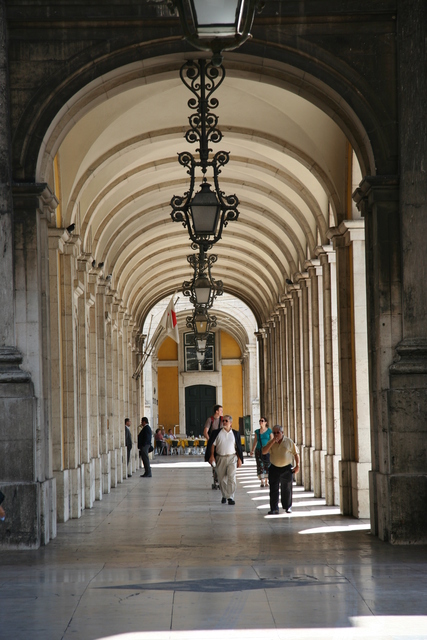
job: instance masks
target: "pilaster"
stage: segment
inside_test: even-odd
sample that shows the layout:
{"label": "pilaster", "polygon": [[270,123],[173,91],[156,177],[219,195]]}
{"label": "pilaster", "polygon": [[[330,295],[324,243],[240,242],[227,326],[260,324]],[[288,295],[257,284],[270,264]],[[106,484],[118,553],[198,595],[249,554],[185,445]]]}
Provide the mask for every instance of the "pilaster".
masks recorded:
{"label": "pilaster", "polygon": [[320,356],[320,329],[319,296],[318,277],[317,268],[320,268],[320,260],[313,260],[307,265],[307,269],[311,285],[311,321],[312,353],[312,376],[313,420],[314,442],[313,460],[314,464],[313,469],[313,488],[315,497],[319,497],[323,495],[322,479],[324,476],[324,468],[323,464],[325,452],[323,451],[322,440],[322,400]]}
{"label": "pilaster", "polygon": [[[301,289],[299,285],[293,285],[290,287],[293,305],[292,304],[293,315],[293,338],[294,360],[294,378],[295,400],[295,441],[300,450],[303,444],[303,439],[302,392],[303,385],[302,376],[302,370],[301,319],[300,311],[301,301]],[[297,484],[302,485],[302,468],[296,478]]]}
{"label": "pilaster", "polygon": [[311,461],[312,445],[312,422],[311,399],[311,369],[310,346],[310,323],[309,284],[308,273],[305,272],[300,274],[298,282],[301,293],[302,364],[302,370],[303,392],[302,398],[303,410],[303,440],[304,444],[302,448],[302,471],[304,486],[306,490],[312,490],[312,465]]}
{"label": "pilaster", "polygon": [[[406,155],[401,167],[412,165],[411,172],[401,174],[400,182],[405,198],[399,201],[399,190],[396,178],[392,176],[367,177],[353,196],[365,217],[366,229],[368,288],[368,327],[370,380],[371,384],[372,470],[370,477],[371,521],[373,530],[380,538],[398,544],[427,542],[427,519],[425,507],[427,499],[427,452],[424,408],[427,396],[427,357],[425,327],[419,320],[424,311],[426,297],[423,288],[414,286],[426,260],[423,234],[422,211],[423,205],[419,199],[420,193],[425,193],[420,171],[423,161],[416,153],[409,162],[410,149],[403,147],[402,154]],[[416,30],[417,38],[421,31]]]}
{"label": "pilaster", "polygon": [[340,385],[339,376],[337,299],[336,254],[332,245],[324,245],[319,253],[319,257],[322,267],[323,312],[324,330],[324,359],[325,381],[326,413],[326,443],[325,470],[325,492],[326,502],[329,506],[338,503],[340,493],[339,464],[341,449]]}

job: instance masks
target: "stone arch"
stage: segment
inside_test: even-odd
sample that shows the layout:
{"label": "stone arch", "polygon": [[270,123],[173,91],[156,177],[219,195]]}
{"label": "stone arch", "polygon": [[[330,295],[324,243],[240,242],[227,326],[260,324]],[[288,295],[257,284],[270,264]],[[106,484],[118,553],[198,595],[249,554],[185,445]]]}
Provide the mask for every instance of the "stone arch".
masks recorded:
{"label": "stone arch", "polygon": [[[177,52],[182,48],[174,39],[168,42],[142,43],[108,53],[102,45],[87,49],[84,53],[76,56],[68,65],[68,75],[64,79],[62,70],[31,98],[16,128],[13,140],[14,172],[17,177],[27,180],[44,174],[40,153],[55,151],[68,127],[72,126],[76,114],[81,113],[88,108],[87,92],[96,89],[96,100],[106,99],[106,78],[120,67],[130,65],[128,82],[141,82],[142,77],[151,75],[152,70],[145,68],[144,61],[173,51],[175,55],[166,60],[162,72],[175,75],[181,62],[188,55]],[[364,173],[375,174],[375,168],[388,167],[395,152],[389,146],[380,121],[386,113],[385,106],[381,105],[376,95],[369,89],[361,76],[347,66],[343,70],[343,62],[323,51],[316,51],[317,77],[311,74],[313,69],[304,50],[304,43],[299,42],[298,47],[286,49],[286,62],[282,48],[271,45],[262,47],[263,55],[268,51],[268,59],[282,62],[283,85],[316,104],[337,121],[355,148]],[[236,73],[247,66],[247,57],[240,54],[227,54],[227,66]],[[263,64],[263,81],[268,81],[268,72]],[[260,43],[255,41],[248,49],[260,49]],[[117,90],[117,82],[114,76],[111,80],[113,90]],[[280,75],[280,67],[274,65],[274,75]],[[53,146],[46,146],[46,137],[53,141]],[[342,96],[347,96],[347,101],[343,101]],[[59,131],[56,126],[61,120]],[[252,64],[255,57],[249,59]],[[35,103],[38,107],[34,113]]]}

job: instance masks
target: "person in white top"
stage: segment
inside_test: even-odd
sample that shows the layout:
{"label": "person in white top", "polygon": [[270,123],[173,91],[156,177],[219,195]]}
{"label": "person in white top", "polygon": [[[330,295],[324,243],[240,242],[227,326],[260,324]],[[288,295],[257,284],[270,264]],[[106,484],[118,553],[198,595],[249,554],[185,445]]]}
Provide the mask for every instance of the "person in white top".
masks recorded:
{"label": "person in white top", "polygon": [[235,504],[234,498],[236,487],[236,469],[240,467],[243,463],[243,455],[240,436],[239,432],[232,429],[232,417],[226,414],[223,418],[223,428],[218,430],[211,435],[213,439],[209,461],[212,466],[216,466],[219,483],[222,495],[222,504],[227,503],[231,505]]}

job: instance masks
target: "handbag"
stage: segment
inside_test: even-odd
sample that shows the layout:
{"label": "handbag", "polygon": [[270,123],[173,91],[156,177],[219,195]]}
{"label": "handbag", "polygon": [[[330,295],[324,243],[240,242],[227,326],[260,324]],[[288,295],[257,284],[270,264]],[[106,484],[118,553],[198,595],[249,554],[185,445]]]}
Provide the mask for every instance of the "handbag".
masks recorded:
{"label": "handbag", "polygon": [[151,445],[150,444],[148,451],[150,453],[154,451],[154,447]]}

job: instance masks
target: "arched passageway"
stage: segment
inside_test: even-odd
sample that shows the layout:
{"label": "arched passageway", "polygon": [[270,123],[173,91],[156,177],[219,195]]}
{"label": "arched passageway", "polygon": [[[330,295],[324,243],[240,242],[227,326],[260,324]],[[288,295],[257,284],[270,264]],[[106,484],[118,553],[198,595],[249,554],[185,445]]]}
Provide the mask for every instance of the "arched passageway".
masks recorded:
{"label": "arched passageway", "polygon": [[[18,78],[11,74],[13,205],[14,234],[13,257],[3,262],[4,281],[16,283],[5,290],[17,304],[3,307],[5,331],[7,382],[16,382],[10,402],[16,397],[26,427],[19,444],[29,461],[24,471],[9,463],[5,464],[5,486],[21,503],[8,542],[36,546],[55,536],[56,522],[78,517],[126,478],[123,418],[132,419],[134,441],[140,416],[149,405],[153,423],[158,422],[161,409],[155,383],[148,403],[140,370],[146,347],[144,327],[155,305],[171,296],[188,276],[189,241],[185,230],[168,219],[170,197],[185,190],[187,179],[175,156],[187,147],[183,139],[188,113],[186,89],[178,82],[178,69],[189,56],[159,9],[154,23],[135,34],[120,25],[115,38],[89,43],[87,31],[72,41],[67,34],[54,71],[40,64],[45,81],[32,86],[21,93]],[[393,88],[376,86],[378,73],[346,55],[338,39],[331,50],[288,33],[283,41],[268,26],[277,20],[267,9],[267,18],[258,38],[242,52],[225,56],[227,77],[218,96],[220,125],[232,160],[220,177],[223,187],[241,198],[239,221],[229,225],[216,249],[215,277],[222,280],[230,301],[219,314],[216,389],[232,387],[225,368],[240,367],[238,411],[253,418],[263,412],[271,422],[280,422],[301,449],[303,464],[297,482],[346,514],[367,516],[369,509],[368,473],[371,468],[371,501],[374,531],[385,539],[409,540],[408,508],[403,526],[397,509],[391,516],[392,481],[402,487],[403,478],[379,432],[391,418],[382,405],[393,354],[401,333],[380,334],[396,296],[388,295],[390,282],[400,282],[400,274],[393,274],[399,241],[382,237],[381,206],[388,211],[387,223],[396,219],[396,145]],[[185,390],[191,377],[181,345],[172,359],[161,354],[162,367],[154,366],[165,398],[169,383],[178,388],[178,422],[183,423]],[[368,383],[365,224],[360,212],[369,213],[368,279],[371,338],[371,387]],[[391,18],[384,16],[375,45],[385,55]],[[250,310],[252,331],[234,315],[233,299]],[[237,344],[241,354],[231,359],[221,353],[228,336]],[[25,66],[16,43],[10,48],[17,65]],[[6,30],[22,20],[11,8]],[[159,333],[152,359],[166,347]],[[374,293],[376,283],[385,297],[378,300]],[[358,211],[350,196],[357,188]],[[417,468],[415,483],[422,482],[421,468]],[[130,464],[134,470],[138,458],[135,450]],[[385,259],[382,242],[392,251]],[[369,398],[375,419],[371,427]],[[421,541],[418,522],[414,539]],[[392,375],[405,373],[398,365]]]}
{"label": "arched passageway", "polygon": [[[221,87],[219,112],[232,160],[222,176],[226,188],[241,194],[240,220],[227,228],[222,241],[214,248],[219,257],[213,273],[224,282],[225,291],[246,302],[254,314],[236,358],[249,360],[244,368],[260,381],[257,385],[232,370],[224,349],[229,317],[234,313],[231,299],[214,307],[227,315],[219,318],[216,357],[211,370],[196,374],[186,367],[185,320],[189,307],[180,320],[182,346],[172,355],[162,355],[150,375],[152,400],[145,394],[153,427],[163,423],[163,401],[172,412],[172,389],[179,388],[176,415],[166,426],[186,435],[184,390],[195,384],[214,384],[218,401],[239,418],[250,414],[254,429],[261,409],[272,424],[280,422],[301,449],[303,466],[298,482],[332,505],[340,503],[343,513],[368,517],[368,471],[370,464],[364,257],[364,224],[348,197],[360,179],[360,168],[348,140],[333,120],[315,105],[286,89],[278,68],[273,85],[266,60],[250,59],[251,72],[241,70],[247,58],[230,54],[230,73]],[[49,266],[51,282],[59,282],[65,269],[71,282],[79,278],[81,311],[78,318],[76,368],[85,371],[76,386],[90,399],[105,375],[105,391],[95,397],[107,403],[107,424],[97,426],[87,409],[78,409],[75,416],[57,402],[58,423],[75,430],[71,440],[78,444],[79,418],[84,415],[85,442],[90,442],[94,424],[101,438],[110,439],[102,472],[106,485],[118,483],[121,473],[122,422],[133,408],[129,398],[129,344],[137,344],[148,329],[141,326],[156,299],[178,288],[188,274],[189,243],[185,230],[167,220],[167,202],[174,190],[185,189],[185,176],[173,155],[184,146],[180,124],[188,118],[187,91],[166,66],[177,67],[180,57],[150,62],[150,83],[128,79],[135,65],[114,71],[115,95],[104,93],[99,101],[99,84],[84,89],[85,99],[93,107],[75,116],[78,121],[69,131],[59,116],[53,146],[47,136],[39,161],[39,181],[51,170],[62,199],[56,228],[76,226],[59,241],[74,248],[67,258],[59,245]],[[101,493],[101,476],[97,482],[90,445],[84,462],[90,466],[84,485],[87,496]],[[58,486],[65,486],[72,464],[56,471]],[[99,296],[98,284],[106,288],[102,300],[90,302],[90,282]],[[91,349],[94,360],[105,362],[105,374],[90,370]],[[52,355],[60,361],[62,335],[54,345],[51,341]],[[84,459],[76,448],[72,455],[75,474]],[[60,300],[51,309],[51,320],[59,325]],[[83,489],[76,484],[74,492],[78,516]],[[258,339],[258,373],[254,372],[255,333]],[[75,384],[72,375],[63,382],[73,392]],[[68,496],[65,489],[61,512],[67,513]],[[115,450],[110,471],[106,456]],[[100,337],[99,319],[107,318]],[[95,346],[86,345],[92,332]],[[261,78],[254,72],[257,67],[263,70]],[[135,441],[137,416],[133,416]],[[157,348],[150,358],[158,358]]]}

